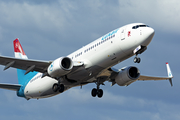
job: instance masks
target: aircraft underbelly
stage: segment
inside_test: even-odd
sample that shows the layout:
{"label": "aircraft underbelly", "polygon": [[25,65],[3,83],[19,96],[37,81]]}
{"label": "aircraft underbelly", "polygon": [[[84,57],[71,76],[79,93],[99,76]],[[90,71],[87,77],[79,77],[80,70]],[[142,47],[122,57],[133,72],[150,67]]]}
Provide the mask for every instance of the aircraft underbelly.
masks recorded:
{"label": "aircraft underbelly", "polygon": [[72,73],[67,75],[67,79],[74,80],[80,82],[80,81],[83,82],[87,81],[93,77],[96,77],[100,71],[101,71],[105,68],[103,68],[99,66],[95,65],[96,66],[93,66],[89,68],[84,68],[84,67],[79,70],[76,71]]}

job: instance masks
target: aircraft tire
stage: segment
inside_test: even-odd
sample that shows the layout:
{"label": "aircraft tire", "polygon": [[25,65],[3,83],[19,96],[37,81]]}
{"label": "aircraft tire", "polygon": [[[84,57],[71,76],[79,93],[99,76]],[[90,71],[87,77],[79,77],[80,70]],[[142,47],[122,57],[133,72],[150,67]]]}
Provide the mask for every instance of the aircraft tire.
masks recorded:
{"label": "aircraft tire", "polygon": [[52,88],[53,91],[56,92],[58,91],[59,87],[57,83],[55,83]]}
{"label": "aircraft tire", "polygon": [[99,89],[97,93],[97,94],[100,99],[103,95],[103,90],[101,89]]}
{"label": "aircraft tire", "polygon": [[61,94],[64,90],[64,86],[65,85],[61,84],[59,86],[59,91]]}
{"label": "aircraft tire", "polygon": [[139,58],[137,58],[137,63],[140,63],[141,61],[141,59]]}
{"label": "aircraft tire", "polygon": [[137,57],[135,57],[133,61],[135,62],[133,63],[137,63]]}
{"label": "aircraft tire", "polygon": [[95,88],[93,88],[91,94],[93,97],[96,97],[97,93],[97,89]]}
{"label": "aircraft tire", "polygon": [[141,59],[139,57],[135,57],[134,59],[134,63],[140,63]]}

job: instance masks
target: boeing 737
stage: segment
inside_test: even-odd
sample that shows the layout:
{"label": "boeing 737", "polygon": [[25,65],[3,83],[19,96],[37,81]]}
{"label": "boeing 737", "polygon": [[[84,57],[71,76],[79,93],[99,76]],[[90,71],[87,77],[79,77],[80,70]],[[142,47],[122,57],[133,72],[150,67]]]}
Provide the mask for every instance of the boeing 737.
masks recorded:
{"label": "boeing 737", "polygon": [[53,96],[61,93],[73,87],[85,85],[89,83],[95,83],[96,87],[92,89],[91,94],[93,97],[97,97],[101,98],[103,95],[103,91],[100,87],[100,85],[104,85],[104,81],[110,81],[112,86],[116,84],[120,86],[127,86],[134,82],[138,80],[146,81],[147,80],[169,80],[172,87],[172,80],[173,76],[168,63],[166,63],[168,75],[164,77],[148,76],[141,75],[139,70],[137,67],[133,66],[124,67],[120,69],[113,68],[113,66],[135,55],[134,62],[139,64],[141,60],[138,55],[144,52],[151,41],[154,35],[154,29],[145,24],[141,23],[132,23],[134,24],[129,24],[114,30],[74,52],[69,55],[60,57],[52,61],[48,61],[34,60],[28,59],[20,43],[18,38],[13,41],[14,47],[15,57],[10,57],[0,56],[0,64],[5,66],[4,69],[5,70],[11,67],[17,68],[18,84],[6,84],[4,83],[0,84],[0,88],[17,91],[17,96],[26,98],[28,100],[34,98],[34,99],[45,98]]}

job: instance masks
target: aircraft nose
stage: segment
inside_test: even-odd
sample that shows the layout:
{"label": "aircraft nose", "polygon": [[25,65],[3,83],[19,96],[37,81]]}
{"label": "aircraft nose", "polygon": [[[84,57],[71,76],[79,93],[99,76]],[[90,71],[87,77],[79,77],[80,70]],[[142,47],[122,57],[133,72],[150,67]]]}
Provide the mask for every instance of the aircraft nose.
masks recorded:
{"label": "aircraft nose", "polygon": [[152,36],[153,37],[155,32],[153,28],[149,28],[148,33],[149,31],[149,36]]}
{"label": "aircraft nose", "polygon": [[144,38],[145,38],[143,43],[142,44],[143,46],[147,46],[151,41],[155,33],[154,29],[149,27],[150,28],[148,28],[142,32],[145,34],[143,34]]}

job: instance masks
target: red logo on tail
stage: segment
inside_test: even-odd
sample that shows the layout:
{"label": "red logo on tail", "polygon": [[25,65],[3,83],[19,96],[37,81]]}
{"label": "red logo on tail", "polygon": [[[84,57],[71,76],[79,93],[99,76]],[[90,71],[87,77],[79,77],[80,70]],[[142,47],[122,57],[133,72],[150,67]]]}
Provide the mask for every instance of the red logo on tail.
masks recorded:
{"label": "red logo on tail", "polygon": [[25,53],[20,43],[18,38],[17,38],[13,41],[14,45],[14,51],[17,52],[22,53],[20,54],[25,55]]}

